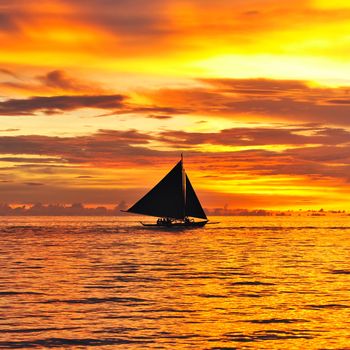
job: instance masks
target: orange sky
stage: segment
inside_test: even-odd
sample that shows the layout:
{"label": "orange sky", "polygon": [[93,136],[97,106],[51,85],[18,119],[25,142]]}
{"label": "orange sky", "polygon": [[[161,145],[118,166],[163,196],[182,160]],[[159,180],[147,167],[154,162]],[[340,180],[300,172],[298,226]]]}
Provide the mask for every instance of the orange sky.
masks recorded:
{"label": "orange sky", "polygon": [[158,181],[177,161],[181,152],[185,153],[185,166],[204,207],[210,207],[292,209],[304,208],[348,209],[350,140],[350,62],[349,58],[350,6],[348,1],[297,0],[290,3],[276,0],[224,0],[217,2],[206,0],[130,0],[122,2],[106,0],[18,0],[0,2],[0,163],[0,203],[72,203],[113,204],[124,200],[130,204]]}

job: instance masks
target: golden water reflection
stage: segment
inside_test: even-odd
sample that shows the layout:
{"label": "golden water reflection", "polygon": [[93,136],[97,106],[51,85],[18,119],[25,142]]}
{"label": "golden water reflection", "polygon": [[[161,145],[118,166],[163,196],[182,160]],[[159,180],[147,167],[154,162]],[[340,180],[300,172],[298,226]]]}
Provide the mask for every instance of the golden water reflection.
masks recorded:
{"label": "golden water reflection", "polygon": [[6,218],[1,224],[0,267],[0,348],[32,348],[175,349],[340,349],[349,346],[350,273],[349,258],[350,217],[330,218],[219,218],[221,223],[198,229],[172,232],[144,230],[133,216],[122,219],[105,218]]}

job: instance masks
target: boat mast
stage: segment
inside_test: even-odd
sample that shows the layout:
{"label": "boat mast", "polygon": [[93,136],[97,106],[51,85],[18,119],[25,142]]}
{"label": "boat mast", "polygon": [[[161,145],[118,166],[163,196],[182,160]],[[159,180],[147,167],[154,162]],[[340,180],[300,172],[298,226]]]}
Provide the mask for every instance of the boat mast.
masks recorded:
{"label": "boat mast", "polygon": [[185,219],[186,215],[186,175],[185,170],[183,164],[183,153],[181,153],[181,157],[182,175],[182,181],[183,199],[183,204],[184,202],[183,211],[183,216]]}

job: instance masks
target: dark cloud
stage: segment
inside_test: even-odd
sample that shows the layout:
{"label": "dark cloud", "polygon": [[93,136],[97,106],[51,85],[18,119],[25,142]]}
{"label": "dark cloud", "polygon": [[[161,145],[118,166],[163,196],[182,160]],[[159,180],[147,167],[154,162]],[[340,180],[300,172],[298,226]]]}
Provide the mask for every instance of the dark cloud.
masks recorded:
{"label": "dark cloud", "polygon": [[[134,169],[140,167],[163,167],[173,163],[179,156],[178,146],[185,154],[185,158],[191,160],[186,167],[190,174],[193,170],[214,181],[225,181],[240,175],[246,179],[259,177],[274,187],[274,176],[294,176],[311,179],[322,184],[330,180],[336,183],[350,181],[350,137],[347,129],[302,125],[287,129],[276,126],[276,128],[233,128],[211,133],[203,133],[163,131],[150,134],[132,130],[123,131],[117,130],[100,130],[95,134],[71,137],[59,137],[36,135],[8,136],[0,136],[0,154],[5,154],[0,160],[13,163],[0,169],[2,181],[11,181],[2,183],[0,187],[3,196],[17,202],[25,202],[25,198],[34,198],[43,202],[57,201],[66,203],[74,200],[106,203],[113,202],[117,198],[125,198],[132,203],[145,189],[125,190],[122,197],[117,197],[121,192],[83,187],[82,183],[90,183],[82,180],[94,178],[94,182],[98,181],[97,177],[78,173],[88,174],[89,169],[102,168]],[[200,146],[206,143],[215,145],[248,147],[244,150],[230,151],[220,151],[220,147],[214,152],[199,151],[200,147],[191,150],[192,146]],[[23,176],[37,180],[23,182]],[[277,148],[262,149],[267,145],[275,145]],[[57,181],[57,174],[67,174]],[[288,148],[281,148],[276,146],[287,144]],[[164,150],[159,150],[159,144],[165,146]],[[156,142],[157,148],[152,148],[152,142]],[[17,178],[9,173],[22,175]]]}
{"label": "dark cloud", "polygon": [[165,120],[174,118],[172,116],[164,115],[149,115],[148,118],[154,119]]}
{"label": "dark cloud", "polygon": [[[83,108],[94,108],[108,110],[108,112],[97,116],[102,117],[124,114],[138,114],[157,119],[170,119],[173,115],[188,114],[193,110],[186,107],[180,108],[169,106],[145,105],[138,105],[130,103],[126,104],[127,96],[115,93],[102,87],[99,83],[92,81],[87,81],[73,76],[62,70],[54,70],[46,73],[46,74],[27,79],[22,78],[18,81],[6,81],[0,82],[0,86],[6,91],[10,91],[17,90],[21,92],[37,93],[39,95],[25,99],[9,99],[4,101],[0,101],[0,115],[33,115],[39,113],[43,113],[50,115],[65,111],[70,111]],[[1,69],[0,73],[17,77],[15,73],[6,69]],[[53,96],[39,96],[43,94],[50,94]]]}
{"label": "dark cloud", "polygon": [[[57,157],[57,163],[65,162],[73,164],[81,163],[102,164],[110,163],[110,164],[123,162],[142,163],[147,162],[147,156],[154,156],[160,153],[145,147],[154,137],[134,130],[123,131],[111,130],[101,130],[93,135],[70,137],[54,137],[37,135],[19,136],[6,136],[0,137],[0,154],[27,155],[31,155],[52,156]],[[43,163],[51,162],[51,158],[41,160],[41,158],[35,158],[33,159],[28,159],[28,163],[39,162]],[[12,162],[22,161],[17,156]]]}
{"label": "dark cloud", "polygon": [[57,159],[55,158],[42,157],[38,158],[32,157],[0,157],[0,161],[4,162],[23,163],[53,163],[57,162]]}
{"label": "dark cloud", "polygon": [[123,114],[123,115],[128,114],[136,114],[145,115],[146,117],[158,119],[169,119],[173,117],[166,114],[181,115],[191,113],[191,109],[169,107],[167,106],[141,106],[133,105],[129,104],[124,106],[122,110],[118,110],[111,112],[105,113],[97,116],[97,117],[116,116]]}
{"label": "dark cloud", "polygon": [[[118,37],[118,44],[122,43],[125,50],[132,50],[136,44],[138,49],[142,46],[146,47],[152,45],[158,40],[167,39],[169,35],[173,32],[173,27],[167,15],[167,11],[168,1],[160,0],[147,1],[143,0],[132,0],[120,2],[104,0],[90,0],[86,1],[80,0],[76,0],[74,5],[81,19],[93,25],[100,27],[110,32]],[[70,6],[73,4],[69,1]]]}
{"label": "dark cloud", "polygon": [[335,145],[339,144],[350,143],[350,132],[343,129],[325,128],[312,128],[308,127],[290,128],[267,128],[261,127],[259,128],[237,128],[225,129],[218,132],[211,133],[176,131],[165,131],[160,133],[160,140],[171,145],[186,146],[195,146],[203,144],[207,144],[233,146],[253,146],[276,145],[281,145],[328,144]]}
{"label": "dark cloud", "polygon": [[251,11],[247,11],[243,13],[244,15],[249,16],[256,16],[262,13],[258,12],[260,11],[254,10],[249,10]]}
{"label": "dark cloud", "polygon": [[231,101],[224,104],[226,105],[222,108],[222,112],[239,113],[249,113],[252,115],[258,115],[273,116],[279,119],[284,118],[296,121],[313,121],[321,123],[327,123],[343,125],[349,125],[350,123],[349,115],[350,111],[350,105],[330,105],[322,104],[322,100],[317,102],[311,100],[307,101],[300,101],[290,98],[271,99],[267,98],[263,99],[249,99],[238,101]]}
{"label": "dark cloud", "polygon": [[219,115],[228,118],[254,118],[263,116],[269,119],[284,120],[339,125],[349,125],[350,104],[349,99],[350,87],[328,88],[309,87],[307,82],[294,80],[250,79],[203,79],[199,80],[207,86],[199,88],[175,89],[162,89],[151,96],[158,105],[165,105],[180,108],[189,107],[193,113],[210,116]]}
{"label": "dark cloud", "polygon": [[316,163],[341,164],[345,165],[350,164],[350,145],[342,145],[336,146],[323,145],[315,147],[305,147],[297,149],[291,149],[285,152],[286,155],[290,156],[295,159],[315,162]]}
{"label": "dark cloud", "polygon": [[[299,175],[306,176],[312,179],[317,180],[335,178],[346,180],[348,181],[349,177],[350,165],[345,164],[340,161],[336,161],[328,162],[324,160],[319,160],[318,153],[322,149],[318,148],[314,150],[314,157],[309,153],[308,157],[304,157],[302,150],[293,155],[294,152],[284,152],[282,157],[275,158],[275,162],[263,163],[261,159],[260,165],[254,164],[249,165],[246,170],[253,173],[260,174],[261,176],[268,175],[287,175],[294,176]],[[334,149],[332,153],[336,153],[337,149]],[[346,160],[349,161],[349,155]],[[310,159],[302,159],[304,158],[308,158]]]}
{"label": "dark cloud", "polygon": [[115,33],[125,37],[120,38],[125,42],[131,42],[127,38],[132,36],[134,43],[142,44],[141,39],[146,37],[155,39],[159,39],[175,32],[170,26],[167,26],[166,18],[161,18],[154,16],[142,16],[134,12],[131,14],[127,14],[128,10],[123,13],[118,14],[114,13],[109,15],[104,15],[99,18],[95,16],[89,18],[90,21]]}
{"label": "dark cloud", "polygon": [[335,99],[331,100],[326,101],[331,104],[335,104],[338,105],[336,104],[343,105],[350,105],[350,99]]}
{"label": "dark cloud", "polygon": [[0,130],[0,132],[13,132],[18,131],[21,129],[13,128],[7,128],[9,129],[4,129]]}
{"label": "dark cloud", "polygon": [[23,77],[12,71],[7,69],[0,69],[0,73],[7,76],[11,76],[16,81],[4,81],[0,82],[0,86],[5,92],[9,90],[11,91],[15,90],[22,91],[32,94],[34,93],[43,94],[53,94],[57,95],[61,94],[70,95],[109,95],[113,93],[113,91],[103,88],[97,81],[90,81],[75,77],[62,70],[55,70],[47,72],[46,74],[28,78],[29,77]]}
{"label": "dark cloud", "polygon": [[[117,51],[118,55],[133,51],[138,53],[143,50],[148,50],[152,54],[152,48],[160,46],[168,52],[174,48],[177,54],[182,50],[188,51],[191,46],[200,48],[206,45],[202,42],[218,42],[219,46],[223,43],[239,48],[254,45],[266,33],[273,32],[282,33],[286,27],[291,28],[295,26],[299,29],[300,23],[309,23],[309,16],[320,21],[317,11],[305,10],[305,0],[299,1],[300,11],[295,11],[296,6],[295,2],[290,6],[283,4],[276,4],[276,1],[231,1],[221,0],[218,4],[212,1],[196,0],[181,1],[173,0],[140,0],[118,1],[96,0],[63,0],[69,6],[74,8],[78,20],[103,29],[116,37],[116,48],[119,44],[124,49]],[[344,14],[341,18],[338,14],[337,19],[349,20]],[[285,21],[277,21],[282,15]],[[284,16],[287,11],[289,16]],[[246,24],[249,18],[249,25]]]}
{"label": "dark cloud", "polygon": [[101,92],[106,91],[100,87],[96,82],[90,82],[84,81],[71,76],[64,71],[60,70],[53,70],[42,76],[38,76],[37,80],[42,83],[43,86],[54,89],[65,91],[69,91],[77,93],[97,92],[97,91]]}
{"label": "dark cloud", "polygon": [[185,106],[181,108],[165,106],[131,106],[129,109],[130,112],[139,113],[155,113],[178,114],[187,114],[191,112],[192,110],[191,108],[185,107]]}
{"label": "dark cloud", "polygon": [[284,93],[287,91],[300,91],[309,90],[309,88],[306,81],[292,80],[277,80],[258,78],[260,79],[231,79],[202,79],[200,80],[214,87],[220,87],[230,89],[225,91],[237,91],[251,93],[251,91],[255,92],[256,91],[267,92],[271,93],[272,92]]}
{"label": "dark cloud", "polygon": [[38,79],[45,85],[56,88],[69,89],[73,89],[77,87],[77,85],[75,81],[67,76],[66,73],[60,70],[55,70],[50,72],[43,76],[39,76]]}
{"label": "dark cloud", "polygon": [[[102,129],[91,135],[71,137],[57,137],[36,135],[20,136],[0,136],[0,154],[17,154],[40,155],[40,158],[26,157],[21,158],[6,157],[1,159],[6,161],[23,162],[27,161],[32,163],[39,162],[56,162],[56,156],[71,162],[101,161],[110,160],[129,155],[142,156],[154,156],[163,152],[151,150],[151,141],[162,142],[165,146],[189,148],[206,144],[229,146],[248,146],[283,145],[298,146],[295,152],[299,149],[314,150],[318,147],[329,147],[333,149],[345,150],[350,141],[350,132],[344,129],[339,128],[301,126],[292,128],[268,128],[264,127],[256,128],[232,128],[210,133],[204,132],[164,131],[152,133],[143,133],[136,130],[125,130],[127,131]],[[324,156],[324,152],[319,152]]]}
{"label": "dark cloud", "polygon": [[[14,32],[18,30],[18,26],[14,18],[14,15],[10,13],[0,12],[0,31],[10,32]],[[1,11],[1,7],[0,9]]]}
{"label": "dark cloud", "polygon": [[[91,135],[71,137],[57,137],[36,135],[18,136],[0,136],[0,154],[7,154],[0,160],[13,163],[14,168],[23,170],[28,173],[44,173],[49,174],[56,170],[59,171],[70,166],[77,167],[87,165],[99,168],[163,164],[179,156],[179,148],[190,154],[192,167],[201,170],[210,176],[217,173],[219,168],[222,175],[243,172],[249,174],[268,175],[285,174],[301,174],[309,176],[348,178],[350,159],[350,132],[340,128],[301,126],[287,129],[282,127],[270,128],[237,128],[225,129],[218,132],[207,133],[176,131],[164,131],[152,133],[144,133],[134,130],[121,131],[117,130],[100,130],[96,133]],[[197,150],[204,144],[247,147],[247,150],[206,152]],[[163,144],[167,150],[152,149],[153,141]],[[263,148],[267,145],[275,145],[277,150]],[[82,175],[77,178],[91,178],[86,175]],[[277,146],[284,145],[282,149]],[[7,172],[9,168],[2,169]]]}
{"label": "dark cloud", "polygon": [[66,111],[71,111],[84,108],[107,109],[123,108],[125,97],[122,95],[116,94],[114,95],[95,95],[67,96],[57,96],[47,97],[37,96],[26,99],[11,99],[0,102],[0,115],[32,115],[41,112],[47,114],[51,114]]}
{"label": "dark cloud", "polygon": [[[293,149],[282,151],[251,150],[232,152],[218,152],[212,155],[201,155],[203,166],[198,168],[209,174],[220,172],[220,178],[223,182],[227,177],[241,175],[248,179],[252,176],[256,177],[288,175],[293,176],[302,176],[307,177],[313,180],[326,180],[334,179],[346,181],[350,180],[349,173],[350,169],[349,160],[349,150],[346,146],[346,155],[342,157],[342,151],[340,147],[331,146],[327,147],[328,156],[332,154],[339,160],[328,161],[328,157],[320,158],[320,152],[325,151],[322,147],[312,147],[297,149]],[[273,186],[273,178],[271,182]]]}

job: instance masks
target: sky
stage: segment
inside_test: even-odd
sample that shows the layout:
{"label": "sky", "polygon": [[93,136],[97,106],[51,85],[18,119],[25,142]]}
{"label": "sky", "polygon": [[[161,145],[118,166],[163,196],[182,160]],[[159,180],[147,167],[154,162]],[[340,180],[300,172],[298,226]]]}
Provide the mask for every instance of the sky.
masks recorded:
{"label": "sky", "polygon": [[82,202],[93,205],[113,205],[123,200],[131,204],[159,181],[175,164],[183,151],[185,168],[204,207],[287,209],[350,209],[348,198],[350,193],[350,2],[338,0],[297,0],[290,2],[271,0],[119,0],[0,0],[0,202],[17,204]]}

